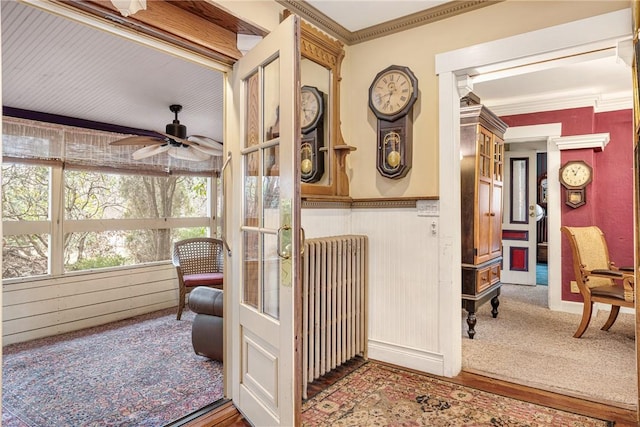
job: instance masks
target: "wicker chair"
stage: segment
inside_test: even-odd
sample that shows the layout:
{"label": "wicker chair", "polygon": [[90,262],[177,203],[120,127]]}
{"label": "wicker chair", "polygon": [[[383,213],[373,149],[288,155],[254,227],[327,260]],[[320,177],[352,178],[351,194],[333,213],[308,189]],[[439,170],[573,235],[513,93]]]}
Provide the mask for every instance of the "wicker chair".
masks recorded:
{"label": "wicker chair", "polygon": [[194,287],[201,286],[213,287],[219,289],[223,289],[223,245],[221,240],[210,238],[192,238],[176,242],[174,245],[173,256],[173,263],[176,268],[179,284],[179,301],[177,319],[181,320],[181,315],[185,305],[186,296]]}
{"label": "wicker chair", "polygon": [[573,264],[577,284],[584,301],[582,320],[573,337],[580,338],[586,330],[591,319],[593,303],[597,302],[611,304],[611,312],[605,324],[601,329],[607,331],[614,323],[617,318],[621,306],[633,308],[635,303],[634,272],[632,267],[616,267],[609,257],[608,249],[604,234],[597,226],[579,227],[568,227],[564,226],[560,229],[569,239],[573,255]]}

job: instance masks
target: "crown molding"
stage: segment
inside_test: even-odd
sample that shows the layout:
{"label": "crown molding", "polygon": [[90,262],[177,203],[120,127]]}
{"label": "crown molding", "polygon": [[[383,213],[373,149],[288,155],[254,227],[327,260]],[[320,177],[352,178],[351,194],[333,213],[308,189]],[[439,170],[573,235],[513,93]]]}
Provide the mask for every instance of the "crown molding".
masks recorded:
{"label": "crown molding", "polygon": [[510,99],[505,102],[493,102],[490,100],[483,100],[485,104],[499,117],[522,114],[526,114],[547,111],[554,111],[574,108],[593,107],[595,113],[628,109],[633,109],[633,95],[630,90],[628,93],[618,93],[605,95],[601,94],[566,96],[559,94],[550,95],[546,98],[530,99],[532,98]]}
{"label": "crown molding", "polygon": [[293,13],[298,15],[343,43],[348,45],[352,34],[351,32],[305,1],[297,0],[277,0],[275,1]]}
{"label": "crown molding", "polygon": [[353,32],[350,31],[305,1],[301,0],[275,0],[280,4],[292,12],[300,16],[342,42],[346,45],[353,45],[431,23],[498,3],[506,0],[463,0],[450,2],[399,18]]}
{"label": "crown molding", "polygon": [[568,136],[552,137],[548,139],[553,143],[555,143],[559,150],[581,149],[586,148],[592,148],[602,152],[610,140],[610,133],[600,133],[598,134],[591,134]]}

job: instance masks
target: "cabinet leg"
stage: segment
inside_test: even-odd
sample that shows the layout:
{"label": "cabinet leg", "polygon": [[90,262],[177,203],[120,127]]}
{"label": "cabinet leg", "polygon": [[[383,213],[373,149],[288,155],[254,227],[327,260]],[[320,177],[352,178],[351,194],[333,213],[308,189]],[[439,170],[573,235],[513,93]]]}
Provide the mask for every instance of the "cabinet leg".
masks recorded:
{"label": "cabinet leg", "polygon": [[491,300],[492,309],[491,311],[493,318],[496,318],[498,314],[498,310],[499,302],[498,296],[496,294]]}
{"label": "cabinet leg", "polygon": [[468,330],[468,335],[470,339],[473,339],[475,334],[475,327],[477,320],[475,314],[475,312],[468,312],[468,315],[466,321],[468,325],[469,329]]}

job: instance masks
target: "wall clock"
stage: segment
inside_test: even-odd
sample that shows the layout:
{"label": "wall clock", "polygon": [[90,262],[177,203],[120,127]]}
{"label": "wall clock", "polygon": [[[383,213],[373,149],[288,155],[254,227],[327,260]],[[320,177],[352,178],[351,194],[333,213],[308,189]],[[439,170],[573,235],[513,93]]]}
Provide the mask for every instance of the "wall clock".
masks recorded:
{"label": "wall clock", "polygon": [[301,128],[302,132],[301,145],[301,180],[306,183],[311,183],[319,181],[324,173],[324,155],[323,151],[324,143],[324,94],[315,87],[311,86],[303,86],[301,89]]}
{"label": "wall clock", "polygon": [[391,65],[377,74],[369,89],[369,106],[377,119],[377,168],[380,174],[388,178],[400,178],[405,176],[411,168],[412,160],[412,134],[413,118],[412,109],[418,94],[418,80],[408,67]]}
{"label": "wall clock", "polygon": [[592,180],[593,172],[592,167],[582,160],[569,161],[562,166],[559,172],[559,176],[560,182],[565,189],[566,198],[565,203],[572,208],[576,208],[586,204],[586,187]]}

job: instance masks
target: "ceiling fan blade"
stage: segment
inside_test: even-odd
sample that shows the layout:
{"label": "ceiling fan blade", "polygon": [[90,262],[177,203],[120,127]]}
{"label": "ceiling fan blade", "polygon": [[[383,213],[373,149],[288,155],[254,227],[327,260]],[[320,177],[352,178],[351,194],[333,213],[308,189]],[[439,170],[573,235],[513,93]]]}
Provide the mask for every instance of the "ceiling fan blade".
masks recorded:
{"label": "ceiling fan blade", "polygon": [[209,156],[222,156],[222,150],[214,149],[207,147],[202,146],[194,143],[189,147],[197,151],[208,155]]}
{"label": "ceiling fan blade", "polygon": [[219,150],[221,154],[223,149],[223,144],[211,138],[205,136],[197,135],[192,135],[187,138],[189,141],[194,142],[202,146],[210,148],[215,150]]}
{"label": "ceiling fan blade", "polygon": [[210,155],[201,152],[193,149],[192,146],[188,146],[184,147],[169,147],[168,154],[172,157],[183,160],[194,161],[202,161],[210,159]]}
{"label": "ceiling fan blade", "polygon": [[190,145],[188,140],[168,134],[169,133],[157,132],[162,136],[163,136],[165,141],[170,142],[171,140],[171,144],[175,146],[176,144],[177,143],[185,145]]}
{"label": "ceiling fan blade", "polygon": [[157,144],[163,140],[159,137],[143,136],[132,136],[110,142],[110,145],[118,146],[133,145],[142,145],[146,146],[154,144]]}
{"label": "ceiling fan blade", "polygon": [[171,146],[167,144],[156,144],[154,145],[146,146],[139,149],[132,153],[132,157],[134,160],[138,160],[156,155],[169,150]]}

